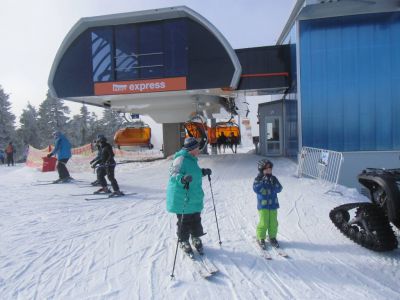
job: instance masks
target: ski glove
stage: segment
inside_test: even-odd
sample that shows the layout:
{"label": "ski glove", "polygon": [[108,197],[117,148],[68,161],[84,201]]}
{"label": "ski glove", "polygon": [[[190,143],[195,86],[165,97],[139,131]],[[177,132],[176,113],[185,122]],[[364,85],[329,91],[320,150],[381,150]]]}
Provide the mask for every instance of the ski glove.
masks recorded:
{"label": "ski glove", "polygon": [[273,174],[270,179],[270,182],[274,185],[275,185],[279,182],[277,178],[276,178]]}
{"label": "ski glove", "polygon": [[264,176],[262,173],[260,173],[256,176],[255,180],[258,181],[262,181]]}
{"label": "ski glove", "polygon": [[190,175],[184,175],[181,179],[181,183],[183,184],[187,184],[191,182],[192,182],[192,176]]}
{"label": "ski glove", "polygon": [[207,168],[203,168],[202,171],[202,175],[204,176],[208,176],[212,174],[212,173],[211,169]]}

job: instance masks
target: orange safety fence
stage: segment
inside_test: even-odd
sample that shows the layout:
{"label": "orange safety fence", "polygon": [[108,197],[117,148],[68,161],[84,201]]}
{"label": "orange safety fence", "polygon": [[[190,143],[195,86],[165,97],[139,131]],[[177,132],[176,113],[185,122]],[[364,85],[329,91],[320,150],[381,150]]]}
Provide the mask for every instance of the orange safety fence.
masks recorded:
{"label": "orange safety fence", "polygon": [[[76,148],[71,149],[72,155],[71,159],[68,162],[67,167],[70,172],[87,172],[93,170],[90,165],[90,161],[97,155],[97,148],[95,147],[93,148],[91,144],[88,144],[83,146]],[[121,150],[114,147],[115,158],[117,162],[133,160],[143,161],[148,159],[162,157],[162,152],[155,150],[150,150],[134,152]],[[43,149],[37,149],[29,145],[29,150],[26,162],[26,166],[42,170],[43,159],[51,150],[54,146],[50,146]]]}

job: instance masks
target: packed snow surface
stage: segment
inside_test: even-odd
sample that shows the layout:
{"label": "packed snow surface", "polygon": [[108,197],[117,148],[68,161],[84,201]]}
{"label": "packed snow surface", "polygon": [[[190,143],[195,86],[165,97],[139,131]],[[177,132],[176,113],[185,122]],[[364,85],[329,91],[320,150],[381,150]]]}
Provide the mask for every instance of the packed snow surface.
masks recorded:
{"label": "packed snow surface", "polygon": [[[211,181],[222,242],[220,247],[209,181],[204,177],[205,207],[202,213],[202,223],[207,234],[203,238],[206,253],[219,269],[219,273],[208,280],[199,277],[179,248],[175,271],[175,279],[170,279],[176,246],[176,216],[166,212],[165,199],[170,159],[146,163],[134,163],[117,166],[116,176],[124,192],[137,192],[137,195],[109,200],[85,201],[83,197],[70,195],[95,191],[83,182],[53,185],[34,185],[39,180],[56,179],[56,172],[44,173],[19,165],[15,167],[0,166],[0,299],[305,299],[400,299],[400,277],[399,250],[386,253],[376,253],[358,246],[342,235],[329,220],[329,211],[337,205],[367,200],[353,189],[339,188],[343,194],[325,193],[329,188],[312,179],[296,178],[296,163],[286,158],[274,158],[274,173],[285,188],[279,195],[280,207],[278,214],[279,226],[278,239],[290,258],[286,259],[272,253],[273,260],[265,260],[259,255],[255,246],[255,230],[258,219],[255,194],[252,189],[253,180],[257,173],[257,162],[262,157],[252,154],[242,153],[234,155],[230,154],[199,157],[199,166],[211,168],[213,172]],[[94,173],[73,173],[72,177],[88,182],[94,180]]]}

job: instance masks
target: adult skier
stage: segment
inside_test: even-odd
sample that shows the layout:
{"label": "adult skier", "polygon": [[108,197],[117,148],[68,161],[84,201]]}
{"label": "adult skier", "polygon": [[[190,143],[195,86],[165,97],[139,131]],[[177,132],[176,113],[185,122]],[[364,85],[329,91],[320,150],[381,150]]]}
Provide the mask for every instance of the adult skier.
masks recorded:
{"label": "adult skier", "polygon": [[15,152],[16,152],[14,147],[12,143],[13,142],[9,142],[9,143],[5,150],[7,163],[7,166],[10,166],[10,163],[13,167],[14,165],[14,157],[13,157]]}
{"label": "adult skier", "polygon": [[268,160],[264,159],[258,162],[258,169],[259,173],[255,179],[253,185],[253,189],[257,196],[257,207],[259,214],[259,222],[256,231],[257,240],[260,246],[264,248],[265,246],[265,239],[268,231],[269,240],[272,246],[278,248],[279,244],[276,238],[278,230],[277,211],[279,204],[277,194],[282,191],[282,186],[277,178],[272,173],[273,163]]}
{"label": "adult skier", "polygon": [[238,137],[235,136],[233,132],[231,132],[230,136],[228,140],[229,140],[229,144],[231,149],[233,153],[237,153]]}
{"label": "adult skier", "polygon": [[125,195],[119,190],[119,186],[115,177],[115,169],[116,163],[114,159],[114,153],[111,145],[107,141],[106,137],[103,135],[98,135],[97,141],[100,145],[100,151],[101,151],[99,159],[98,159],[91,164],[93,168],[97,166],[98,170],[97,174],[98,178],[97,178],[102,188],[95,192],[95,194],[106,193],[110,193],[111,191],[108,189],[107,184],[105,177],[107,175],[108,179],[111,183],[113,191],[110,196],[118,196]]}
{"label": "adult skier", "polygon": [[72,156],[71,151],[71,144],[65,135],[63,135],[60,131],[56,131],[52,134],[55,140],[54,145],[54,149],[46,156],[49,157],[56,155],[57,157],[57,168],[59,179],[55,180],[54,183],[68,182],[72,180],[66,165],[68,161]]}
{"label": "adult skier", "polygon": [[1,148],[0,151],[0,161],[3,165],[5,162],[5,154],[3,150]]}
{"label": "adult skier", "polygon": [[173,162],[170,168],[170,175],[167,190],[167,211],[176,214],[178,219],[177,226],[177,235],[182,248],[187,253],[192,253],[192,248],[189,241],[191,235],[192,244],[200,254],[203,250],[203,245],[200,237],[205,234],[201,223],[201,213],[203,206],[204,193],[202,187],[202,176],[211,175],[211,169],[201,169],[198,164],[198,156],[200,152],[199,147],[199,142],[193,137],[187,137],[184,142],[183,148],[175,154]]}
{"label": "adult skier", "polygon": [[224,133],[225,132],[221,132],[220,136],[217,138],[217,142],[218,150],[219,154],[223,153],[221,151],[221,145],[225,154],[225,150],[227,145],[227,138]]}

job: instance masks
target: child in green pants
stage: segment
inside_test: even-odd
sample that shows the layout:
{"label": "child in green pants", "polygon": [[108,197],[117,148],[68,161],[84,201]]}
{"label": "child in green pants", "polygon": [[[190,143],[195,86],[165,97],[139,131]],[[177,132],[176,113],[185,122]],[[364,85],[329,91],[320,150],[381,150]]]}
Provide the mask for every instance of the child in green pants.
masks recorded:
{"label": "child in green pants", "polygon": [[259,214],[259,221],[256,233],[258,242],[261,247],[265,248],[265,240],[267,232],[271,245],[275,247],[280,247],[276,239],[278,229],[277,212],[279,205],[277,194],[282,191],[282,186],[276,177],[272,175],[272,171],[273,165],[271,161],[264,159],[258,162],[258,167],[259,175],[254,179],[253,188],[257,195],[257,207]]}

